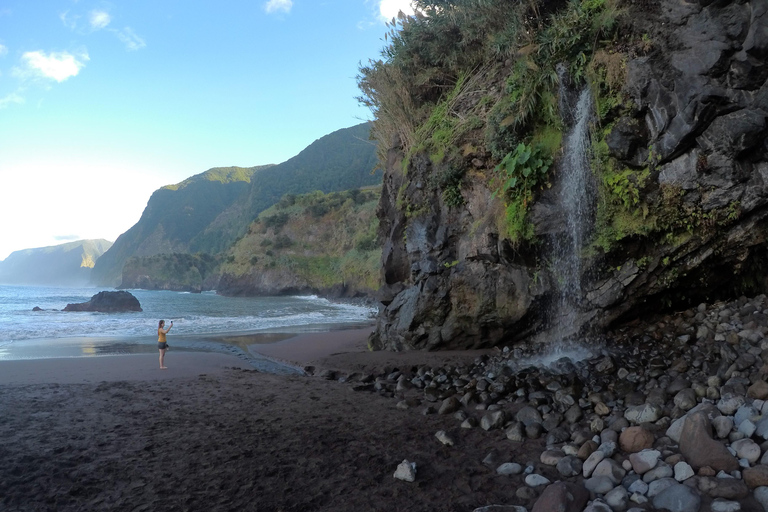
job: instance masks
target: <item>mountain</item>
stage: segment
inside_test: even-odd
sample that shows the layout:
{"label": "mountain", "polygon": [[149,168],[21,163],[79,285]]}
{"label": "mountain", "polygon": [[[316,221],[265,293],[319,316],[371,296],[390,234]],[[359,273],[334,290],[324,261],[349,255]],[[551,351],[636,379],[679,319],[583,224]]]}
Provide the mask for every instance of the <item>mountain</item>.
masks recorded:
{"label": "mountain", "polygon": [[275,205],[262,213],[250,227],[248,233],[235,244],[221,266],[217,291],[223,295],[276,295],[309,293],[332,297],[372,296],[379,286],[379,274],[381,250],[376,237],[378,222],[375,214],[382,187],[378,187],[325,194],[318,192],[296,196],[287,195]]}
{"label": "mountain", "polygon": [[4,260],[0,262],[0,283],[5,284],[49,286],[86,286],[90,280],[92,269],[96,261],[112,246],[112,242],[101,239],[95,240],[82,240],[54,246],[21,250],[13,252]]}
{"label": "mountain", "polygon": [[377,184],[381,182],[381,173],[373,173],[376,166],[376,146],[369,139],[370,124],[362,124],[336,131],[317,140],[296,156],[278,165],[244,168],[217,168],[192,177],[177,185],[165,187],[153,193],[139,221],[118,238],[111,250],[107,252],[94,269],[93,280],[95,284],[116,286],[120,284],[122,268],[129,257],[146,257],[162,254],[204,253],[215,255],[226,250],[245,233],[250,223],[264,210],[272,205],[287,193],[298,194],[319,190],[325,192],[337,191]]}
{"label": "mountain", "polygon": [[121,287],[197,292],[213,289],[224,295],[274,295],[308,293],[337,297],[371,296],[378,287],[381,249],[376,240],[378,221],[375,214],[381,187],[377,187],[324,194],[318,191],[301,195],[287,195],[259,215],[242,238],[225,254],[214,257],[203,254],[162,254],[149,257],[130,257],[123,268]]}
{"label": "mountain", "polygon": [[252,177],[271,166],[215,168],[189,178],[178,184],[164,187],[153,193],[139,221],[127,231],[120,235],[110,250],[106,252],[94,269],[92,279],[94,284],[105,286],[118,286],[124,262],[131,256],[150,256],[166,253],[186,253],[198,246],[197,237],[226,211],[248,197]]}

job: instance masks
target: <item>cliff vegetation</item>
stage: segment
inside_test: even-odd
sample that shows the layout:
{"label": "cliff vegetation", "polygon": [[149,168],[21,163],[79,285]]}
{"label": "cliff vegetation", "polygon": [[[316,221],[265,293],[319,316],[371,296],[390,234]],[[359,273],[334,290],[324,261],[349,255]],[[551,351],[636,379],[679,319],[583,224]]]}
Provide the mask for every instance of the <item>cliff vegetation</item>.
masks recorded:
{"label": "cliff vegetation", "polygon": [[766,290],[766,170],[768,18],[762,2],[596,0],[495,2],[483,0],[416,0],[417,14],[393,19],[381,59],[362,65],[358,79],[363,101],[375,114],[373,132],[385,172],[379,218],[383,268],[382,307],[373,345],[392,349],[488,346],[546,333],[558,320],[551,316],[563,283],[551,256],[567,225],[560,194],[566,158],[563,141],[574,122],[575,100],[586,87],[590,95],[590,180],[595,199],[588,205],[591,229],[580,253],[583,285],[573,329],[581,334],[642,313]]}

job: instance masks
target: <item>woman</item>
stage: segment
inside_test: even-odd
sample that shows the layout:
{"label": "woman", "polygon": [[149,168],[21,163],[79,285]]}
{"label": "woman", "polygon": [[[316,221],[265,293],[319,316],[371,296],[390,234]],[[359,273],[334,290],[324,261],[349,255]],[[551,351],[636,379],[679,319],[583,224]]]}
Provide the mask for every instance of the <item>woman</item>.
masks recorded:
{"label": "woman", "polygon": [[170,322],[170,326],[166,329],[164,329],[165,321],[160,319],[158,327],[158,337],[159,359],[160,369],[168,369],[164,364],[164,359],[165,353],[168,347],[166,339],[166,335],[171,329],[173,325],[173,321]]}

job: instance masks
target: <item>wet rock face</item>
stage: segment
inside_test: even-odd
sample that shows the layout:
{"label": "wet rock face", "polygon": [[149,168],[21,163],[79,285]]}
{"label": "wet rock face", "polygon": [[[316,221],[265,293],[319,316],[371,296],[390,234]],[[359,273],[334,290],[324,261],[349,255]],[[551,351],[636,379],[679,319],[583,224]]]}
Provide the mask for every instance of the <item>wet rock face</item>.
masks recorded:
{"label": "wet rock face", "polygon": [[68,304],[63,311],[78,312],[105,312],[109,313],[120,312],[139,312],[143,311],[137,298],[130,293],[125,291],[118,291],[114,292],[108,291],[102,291],[93,296],[88,302]]}
{"label": "wet rock face", "polygon": [[[764,2],[686,2],[662,0],[653,13],[636,13],[633,23],[647,23],[655,47],[650,54],[629,60],[625,90],[634,105],[633,112],[617,120],[606,140],[611,156],[630,169],[652,168],[647,186],[641,192],[640,202],[656,209],[665,191],[674,191],[681,207],[713,218],[727,210],[731,212],[726,221],[703,222],[682,241],[644,240],[625,243],[599,261],[584,262],[589,272],[572,330],[604,329],[617,321],[659,309],[661,298],[668,304],[677,300],[718,296],[733,284],[734,271],[752,279],[749,268],[768,253],[768,7]],[[384,241],[381,300],[377,329],[371,340],[373,347],[398,350],[484,347],[525,338],[546,328],[545,310],[557,298],[556,281],[538,263],[547,260],[546,245],[513,249],[500,235],[496,220],[504,215],[489,183],[492,172],[487,154],[471,155],[461,187],[463,206],[446,206],[441,190],[431,185],[439,172],[426,155],[415,155],[404,175],[401,152],[395,142],[389,153],[379,211],[380,233]],[[538,197],[530,215],[538,237],[547,237],[561,229],[563,215],[551,190]],[[552,191],[559,187],[555,175]]]}

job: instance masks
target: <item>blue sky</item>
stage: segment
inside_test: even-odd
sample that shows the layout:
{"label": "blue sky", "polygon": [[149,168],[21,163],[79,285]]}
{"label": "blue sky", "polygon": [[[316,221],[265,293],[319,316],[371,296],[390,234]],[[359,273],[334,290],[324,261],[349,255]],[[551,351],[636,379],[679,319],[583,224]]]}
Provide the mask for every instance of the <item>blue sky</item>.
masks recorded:
{"label": "blue sky", "polygon": [[321,136],[370,118],[370,112],[356,102],[358,64],[379,56],[384,43],[385,20],[408,8],[409,0],[236,0],[219,2],[180,0],[45,0],[4,0],[0,5],[0,213],[0,261],[14,250],[51,245],[82,238],[105,238],[112,241],[137,222],[153,190],[217,166],[251,166],[285,161]]}

